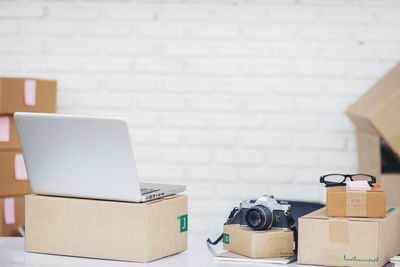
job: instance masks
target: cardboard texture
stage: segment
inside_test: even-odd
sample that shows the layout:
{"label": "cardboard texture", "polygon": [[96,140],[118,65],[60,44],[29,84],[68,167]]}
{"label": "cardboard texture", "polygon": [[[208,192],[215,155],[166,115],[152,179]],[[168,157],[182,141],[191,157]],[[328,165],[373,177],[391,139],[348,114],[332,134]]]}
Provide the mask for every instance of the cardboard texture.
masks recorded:
{"label": "cardboard texture", "polygon": [[377,180],[378,183],[382,184],[385,189],[386,193],[386,206],[389,207],[394,207],[392,206],[400,207],[400,173],[398,174],[383,174],[378,177]]}
{"label": "cardboard texture", "polygon": [[333,266],[382,266],[392,257],[400,252],[400,208],[391,208],[387,210],[386,218],[360,218],[338,217],[327,217],[325,208],[321,209],[299,218],[299,241],[298,264],[307,264]]}
{"label": "cardboard texture", "polygon": [[143,203],[137,203],[47,196],[33,195],[25,196],[26,213],[25,236],[25,251],[85,257],[142,262],[147,262],[171,255],[186,250],[187,246],[187,195],[175,195],[166,197],[162,199]]}
{"label": "cardboard texture", "polygon": [[[25,222],[24,203],[24,198],[22,195],[21,197],[5,198],[0,198],[0,236],[21,236],[18,230],[18,226],[22,226]],[[11,224],[7,223],[6,217],[12,217],[14,223]],[[7,204],[7,200],[12,200],[13,204],[11,206]],[[13,210],[9,209],[13,208]]]}
{"label": "cardboard texture", "polygon": [[57,82],[52,80],[46,80],[18,78],[0,78],[0,114],[12,114],[17,111],[22,112],[33,112],[56,113],[56,104]]}
{"label": "cardboard texture", "polygon": [[359,166],[359,172],[373,175],[377,177],[377,181],[385,187],[387,199],[387,206],[400,206],[400,197],[398,197],[400,189],[400,181],[395,181],[394,177],[400,177],[400,120],[398,119],[400,116],[400,64],[398,64],[382,78],[368,91],[349,107],[346,112],[357,128],[357,135]]}
{"label": "cardboard texture", "polygon": [[19,141],[16,127],[15,122],[13,116],[8,116],[0,115],[0,118],[8,118],[9,127],[7,129],[3,129],[6,127],[1,127],[5,125],[0,125],[0,131],[7,131],[8,129],[8,140],[2,139],[0,141],[0,150],[12,151],[13,150],[20,150],[20,145]]}
{"label": "cardboard texture", "polygon": [[374,184],[370,191],[346,191],[346,187],[344,186],[326,187],[326,208],[327,216],[336,216],[359,217],[385,217],[386,213],[386,193],[384,187],[380,184]]}
{"label": "cardboard texture", "polygon": [[400,120],[398,119],[400,115],[400,64],[398,64],[382,78],[368,91],[349,107],[346,112],[359,131],[375,135],[382,136],[397,156],[400,156]]}
{"label": "cardboard texture", "polygon": [[287,257],[293,255],[293,232],[290,230],[273,229],[266,231],[255,231],[249,228],[235,224],[230,225],[224,225],[223,233],[223,247],[225,250],[252,258],[266,258]]}
{"label": "cardboard texture", "polygon": [[0,197],[1,197],[30,194],[31,192],[29,182],[28,180],[17,179],[15,166],[16,155],[22,155],[20,151],[13,152],[12,150],[7,152],[0,152]]}

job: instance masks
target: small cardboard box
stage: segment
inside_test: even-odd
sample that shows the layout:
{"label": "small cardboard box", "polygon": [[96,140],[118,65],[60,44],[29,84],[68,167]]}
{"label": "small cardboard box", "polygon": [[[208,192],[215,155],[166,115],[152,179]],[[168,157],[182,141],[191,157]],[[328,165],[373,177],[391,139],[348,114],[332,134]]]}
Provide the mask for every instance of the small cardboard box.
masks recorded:
{"label": "small cardboard box", "polygon": [[56,113],[56,100],[57,82],[52,80],[43,80],[26,78],[0,78],[0,114],[12,114],[17,111],[22,112],[33,112]]}
{"label": "small cardboard box", "polygon": [[16,127],[15,122],[13,116],[0,116],[0,150],[5,150],[9,151],[16,150],[20,150],[20,144]]}
{"label": "small cardboard box", "polygon": [[253,258],[273,258],[290,256],[294,254],[293,241],[293,233],[291,230],[275,229],[264,231],[256,231],[246,227],[235,224],[224,225],[223,236],[223,248],[231,252]]}
{"label": "small cardboard box", "polygon": [[21,236],[18,230],[18,226],[23,226],[25,222],[24,203],[24,197],[23,196],[19,197],[0,198],[0,236]]}
{"label": "small cardboard box", "polygon": [[188,227],[187,204],[187,195],[174,195],[165,197],[161,199],[143,203],[139,203],[99,200],[61,197],[42,196],[33,194],[25,196],[25,251],[34,252],[95,258],[143,262],[147,262],[171,255],[186,250],[187,246],[187,231]]}
{"label": "small cardboard box", "polygon": [[369,90],[347,109],[346,113],[356,126],[357,130],[358,155],[359,159],[359,172],[370,174],[376,176],[378,180],[385,188],[387,193],[387,206],[400,206],[400,199],[392,195],[394,193],[398,195],[400,188],[400,183],[396,183],[396,188],[390,188],[385,185],[386,184],[378,179],[383,178],[383,176],[390,173],[396,173],[400,176],[400,71],[400,64],[398,64],[382,78]]}
{"label": "small cardboard box", "polygon": [[326,190],[327,194],[326,207],[327,216],[361,217],[385,217],[386,213],[386,193],[384,187],[379,184],[374,184],[370,191],[346,191],[346,187],[344,186],[327,187]]}
{"label": "small cardboard box", "polygon": [[20,195],[30,194],[31,192],[29,183],[22,155],[22,153],[18,151],[15,152],[11,151],[6,152],[0,152],[0,197]]}
{"label": "small cardboard box", "polygon": [[303,264],[334,266],[381,266],[388,262],[390,258],[400,252],[400,208],[391,208],[387,210],[386,218],[360,218],[338,217],[327,217],[325,208],[316,211],[299,218],[299,240],[298,263]]}

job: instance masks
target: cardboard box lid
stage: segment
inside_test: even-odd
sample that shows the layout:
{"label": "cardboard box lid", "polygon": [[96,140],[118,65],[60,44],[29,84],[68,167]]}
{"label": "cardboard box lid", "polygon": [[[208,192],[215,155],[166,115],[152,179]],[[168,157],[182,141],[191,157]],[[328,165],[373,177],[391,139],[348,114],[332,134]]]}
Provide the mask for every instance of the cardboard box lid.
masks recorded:
{"label": "cardboard box lid", "polygon": [[[332,192],[342,192],[346,191],[346,186],[333,186],[331,187],[326,187],[326,190]],[[374,184],[374,186],[370,188],[372,189],[368,191],[366,191],[367,193],[374,192],[385,192],[385,188],[382,185],[378,184]]]}
{"label": "cardboard box lid", "polygon": [[382,78],[368,91],[347,109],[346,113],[350,118],[359,130],[377,134],[383,137],[392,150],[396,153],[397,156],[400,156],[400,120],[397,119],[400,117],[400,64],[398,64]]}
{"label": "cardboard box lid", "polygon": [[326,207],[320,209],[305,215],[299,218],[299,220],[317,219],[320,220],[330,220],[330,219],[334,220],[353,221],[374,222],[379,223],[391,217],[400,212],[400,208],[390,208],[386,210],[386,217],[384,218],[374,218],[354,217],[328,217],[326,214]]}

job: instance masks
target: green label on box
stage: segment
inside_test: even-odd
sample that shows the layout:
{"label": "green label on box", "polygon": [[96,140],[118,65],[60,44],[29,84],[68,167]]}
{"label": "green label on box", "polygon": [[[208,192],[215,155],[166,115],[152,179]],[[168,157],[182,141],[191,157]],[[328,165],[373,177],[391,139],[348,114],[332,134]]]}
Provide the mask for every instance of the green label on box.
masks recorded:
{"label": "green label on box", "polygon": [[345,261],[358,262],[379,262],[378,257],[374,258],[359,258],[356,256],[351,256],[349,257],[345,255],[344,256],[343,260]]}
{"label": "green label on box", "polygon": [[223,233],[223,243],[225,244],[229,244],[229,234]]}
{"label": "green label on box", "polygon": [[186,213],[185,215],[179,216],[178,219],[180,222],[180,232],[186,232],[188,229],[188,216]]}
{"label": "green label on box", "polygon": [[388,214],[394,210],[396,208],[391,208],[387,210],[386,213],[387,214]]}

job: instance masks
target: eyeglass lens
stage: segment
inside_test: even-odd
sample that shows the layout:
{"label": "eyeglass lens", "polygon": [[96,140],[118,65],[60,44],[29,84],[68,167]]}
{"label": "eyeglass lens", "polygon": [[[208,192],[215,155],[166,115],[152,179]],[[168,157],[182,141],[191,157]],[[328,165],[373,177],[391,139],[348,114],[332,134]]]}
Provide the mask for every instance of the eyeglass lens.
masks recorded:
{"label": "eyeglass lens", "polygon": [[353,175],[352,178],[355,181],[364,181],[364,180],[369,182],[372,181],[372,178],[368,176],[360,174],[355,174],[357,175]]}
{"label": "eyeglass lens", "polygon": [[329,175],[324,178],[325,182],[332,183],[341,183],[345,181],[345,177],[343,175],[339,175],[333,174],[334,175]]}

